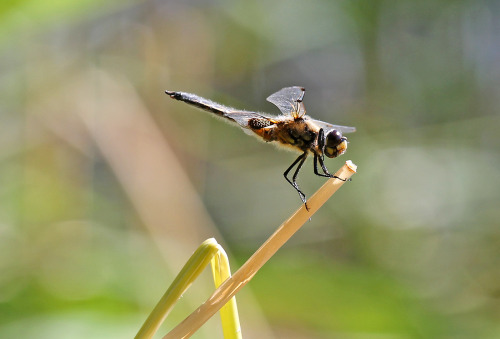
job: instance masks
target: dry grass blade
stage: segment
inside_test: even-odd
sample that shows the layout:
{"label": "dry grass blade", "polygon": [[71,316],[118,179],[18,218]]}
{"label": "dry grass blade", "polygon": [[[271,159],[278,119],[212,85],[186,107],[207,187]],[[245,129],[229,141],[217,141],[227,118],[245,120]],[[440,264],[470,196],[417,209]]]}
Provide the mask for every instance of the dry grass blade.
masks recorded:
{"label": "dry grass blade", "polygon": [[[345,182],[331,177],[308,201],[309,212],[303,205],[287,220],[278,228],[275,232],[252,256],[233,276],[222,283],[218,289],[210,296],[208,300],[197,309],[169,333],[163,339],[171,339],[188,338],[223,306],[245,285],[249,282],[256,273],[299,228],[340,188]],[[347,161],[345,164],[335,175],[341,178],[349,179],[356,171],[356,166],[351,161]]]}

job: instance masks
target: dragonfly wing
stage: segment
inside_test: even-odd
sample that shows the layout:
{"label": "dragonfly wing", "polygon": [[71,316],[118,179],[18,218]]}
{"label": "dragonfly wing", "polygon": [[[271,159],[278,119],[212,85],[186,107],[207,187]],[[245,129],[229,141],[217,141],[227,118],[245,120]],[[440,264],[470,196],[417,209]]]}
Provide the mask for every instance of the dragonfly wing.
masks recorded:
{"label": "dragonfly wing", "polygon": [[271,117],[260,114],[255,112],[245,111],[234,111],[223,114],[223,117],[232,121],[236,123],[244,129],[252,130],[256,127],[250,127],[249,122],[252,120],[256,121],[257,120],[266,127],[270,126],[275,124],[275,120]]}
{"label": "dragonfly wing", "polygon": [[325,130],[326,131],[334,129],[339,130],[343,134],[348,133],[352,133],[356,131],[356,128],[347,126],[337,125],[332,124],[321,121],[320,120],[310,119],[311,121],[319,127]]}
{"label": "dragonfly wing", "polygon": [[[284,88],[277,92],[270,95],[266,100],[272,103],[277,106],[284,115],[289,115],[297,110],[297,101],[302,100],[304,95],[305,89],[299,86],[295,86],[293,87],[288,87]],[[299,105],[299,109],[303,109],[303,104]],[[295,112],[298,113],[303,113],[301,112]]]}

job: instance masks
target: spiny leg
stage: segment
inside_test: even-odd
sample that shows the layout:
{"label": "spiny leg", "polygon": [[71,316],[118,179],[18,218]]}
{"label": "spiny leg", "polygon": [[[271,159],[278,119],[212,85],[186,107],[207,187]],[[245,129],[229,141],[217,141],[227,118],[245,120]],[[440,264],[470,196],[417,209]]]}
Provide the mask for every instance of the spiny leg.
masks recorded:
{"label": "spiny leg", "polygon": [[324,129],[322,128],[320,128],[318,135],[318,139],[317,137],[318,143],[318,147],[321,152],[321,156],[322,158],[324,157],[324,153],[325,143],[326,142],[325,138]]}
{"label": "spiny leg", "polygon": [[[306,197],[304,193],[300,190],[296,182],[297,177],[300,170],[305,161],[307,156],[307,152],[305,152],[299,156],[287,169],[284,173],[284,176],[287,181],[295,188],[299,195],[307,210],[308,210],[308,207],[306,201]],[[288,174],[295,165],[297,165],[297,167],[292,177],[292,181],[288,178]]]}
{"label": "spiny leg", "polygon": [[326,167],[322,170],[326,173],[324,174],[318,172],[318,168],[317,163],[318,163],[318,159],[320,159],[320,157],[318,154],[314,153],[314,174],[319,175],[317,176],[327,177],[331,177],[330,173],[327,171],[325,171]]}
{"label": "spiny leg", "polygon": [[301,199],[303,202],[307,211],[309,211],[309,209],[307,205],[307,200],[305,194],[298,188],[298,184],[296,182],[297,177],[300,170],[306,159],[307,155],[307,153],[304,153],[305,156],[303,158],[298,164],[296,169],[293,175],[292,180],[293,184],[296,189],[301,197]]}
{"label": "spiny leg", "polygon": [[[348,180],[339,177],[330,173],[329,172],[324,163],[324,160],[322,156],[320,156],[316,153],[314,153],[314,173],[319,176],[333,178],[335,178],[343,181],[347,181]],[[319,160],[319,162],[321,167],[324,173],[324,174],[318,172],[318,168],[317,164]]]}

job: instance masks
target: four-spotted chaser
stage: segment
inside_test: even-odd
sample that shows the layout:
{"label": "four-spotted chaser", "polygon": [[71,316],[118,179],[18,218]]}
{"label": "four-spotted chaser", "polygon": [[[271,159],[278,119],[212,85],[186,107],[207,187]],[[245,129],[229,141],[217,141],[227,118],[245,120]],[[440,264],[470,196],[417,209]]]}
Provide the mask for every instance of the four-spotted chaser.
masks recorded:
{"label": "four-spotted chaser", "polygon": [[[229,120],[243,128],[246,133],[257,136],[267,142],[276,142],[284,146],[289,147],[301,153],[295,161],[284,171],[284,177],[296,190],[307,209],[306,196],[299,188],[296,181],[299,172],[309,153],[314,154],[314,173],[319,176],[345,180],[329,173],[324,163],[324,156],[334,158],[345,153],[347,146],[347,140],[342,134],[354,132],[356,128],[331,124],[313,119],[307,115],[303,102],[305,91],[303,87],[295,86],[284,88],[269,96],[266,100],[277,106],[283,115],[273,116],[268,114],[241,110],[225,106],[193,94],[183,92],[165,91],[171,98],[185,102]],[[288,173],[297,165],[290,181]],[[318,161],[323,172],[318,172]]]}

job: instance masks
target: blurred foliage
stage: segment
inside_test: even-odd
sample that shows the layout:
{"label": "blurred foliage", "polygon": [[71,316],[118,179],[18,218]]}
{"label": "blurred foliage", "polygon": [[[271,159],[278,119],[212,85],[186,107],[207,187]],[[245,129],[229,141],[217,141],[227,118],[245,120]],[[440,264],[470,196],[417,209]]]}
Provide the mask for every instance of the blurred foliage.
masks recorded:
{"label": "blurred foliage", "polygon": [[[308,88],[304,103],[313,118],[355,127],[346,156],[326,163],[332,171],[351,158],[360,170],[256,277],[238,296],[243,335],[250,338],[500,338],[500,249],[500,136],[500,5],[496,0],[386,1],[223,1],[24,1],[5,1],[0,4],[0,115],[0,338],[115,338],[132,337],[185,261],[204,239],[214,236],[238,262],[244,261],[301,202],[281,175],[295,157],[246,136],[241,131],[165,96],[164,89],[187,91],[240,108],[278,113],[264,98],[282,87],[300,85]],[[213,286],[208,273],[187,292],[161,332],[165,333],[208,297]],[[313,174],[308,161],[298,181],[309,196],[324,181]],[[195,335],[198,339],[221,337],[217,318],[212,320]]]}

